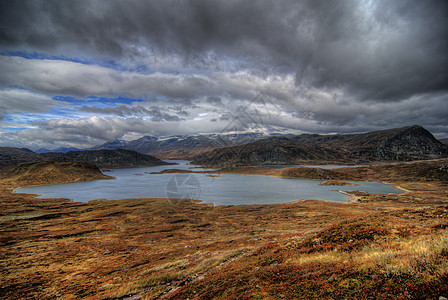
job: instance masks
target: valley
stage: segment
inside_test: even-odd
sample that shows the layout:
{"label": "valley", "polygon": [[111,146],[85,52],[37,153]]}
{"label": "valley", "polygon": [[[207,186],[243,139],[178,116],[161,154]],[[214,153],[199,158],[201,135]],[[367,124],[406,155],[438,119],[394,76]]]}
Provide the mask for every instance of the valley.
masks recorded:
{"label": "valley", "polygon": [[[332,298],[359,299],[433,299],[448,295],[448,223],[448,158],[437,158],[412,161],[372,161],[340,168],[318,168],[335,161],[307,160],[308,167],[291,165],[242,165],[226,164],[213,170],[190,168],[176,170],[177,165],[159,165],[162,170],[150,176],[171,176],[196,173],[206,176],[222,176],[228,174],[239,176],[263,175],[273,178],[297,178],[312,179],[338,190],[349,188],[350,201],[332,202],[309,199],[279,204],[215,205],[188,198],[143,198],[112,200],[93,200],[86,203],[75,202],[62,198],[36,198],[32,195],[12,192],[18,187],[55,183],[113,179],[102,174],[96,166],[85,162],[49,161],[41,160],[3,169],[0,181],[0,271],[1,275],[0,298],[5,299],[217,299],[328,299]],[[369,193],[347,184],[351,181],[380,181],[392,184],[403,192],[394,194]],[[104,170],[106,174],[113,176],[116,171]]]}

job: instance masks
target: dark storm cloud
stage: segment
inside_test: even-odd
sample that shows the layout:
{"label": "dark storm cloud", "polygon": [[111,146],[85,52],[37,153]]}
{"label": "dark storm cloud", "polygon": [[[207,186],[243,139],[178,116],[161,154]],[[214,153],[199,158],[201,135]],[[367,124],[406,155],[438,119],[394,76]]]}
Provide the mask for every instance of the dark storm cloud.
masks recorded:
{"label": "dark storm cloud", "polygon": [[54,54],[89,55],[108,55],[118,60],[140,62],[150,57],[164,56],[178,56],[185,64],[199,69],[216,67],[231,68],[246,68],[260,76],[278,72],[294,72],[298,86],[326,88],[341,88],[361,99],[373,101],[386,101],[405,98],[411,95],[448,89],[448,64],[448,1],[377,1],[370,3],[363,1],[217,1],[46,1],[2,1],[0,9],[0,41],[3,50],[19,49],[50,52]]}
{"label": "dark storm cloud", "polygon": [[[0,145],[23,144],[23,140],[39,143],[71,143],[75,145],[93,145],[125,136],[187,134],[202,132],[221,132],[237,121],[241,128],[286,128],[315,133],[350,133],[420,124],[443,137],[448,136],[448,67],[448,1],[386,0],[370,1],[348,0],[333,1],[315,0],[260,0],[122,1],[116,0],[0,1],[0,120],[0,127],[18,127],[10,121],[29,124],[31,128],[16,132],[0,132]],[[56,114],[69,103],[54,100],[53,96],[72,96],[86,99],[91,95],[98,97],[126,97],[148,101],[110,107],[69,107],[78,115],[41,118],[39,122],[30,122],[52,109]],[[255,95],[263,95],[268,103],[253,103]]]}

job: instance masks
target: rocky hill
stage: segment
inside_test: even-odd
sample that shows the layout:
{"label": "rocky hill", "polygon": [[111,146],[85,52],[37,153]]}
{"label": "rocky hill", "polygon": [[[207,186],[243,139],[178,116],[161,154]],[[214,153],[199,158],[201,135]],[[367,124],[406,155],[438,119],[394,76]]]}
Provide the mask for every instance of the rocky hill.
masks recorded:
{"label": "rocky hill", "polygon": [[406,127],[362,134],[338,135],[314,135],[306,134],[288,138],[271,138],[244,145],[213,150],[197,156],[193,159],[193,163],[198,164],[229,167],[239,165],[282,164],[297,164],[306,161],[334,161],[352,163],[357,163],[377,161],[404,161],[421,160],[448,157],[448,147],[433,137],[431,133],[422,127],[416,125]]}
{"label": "rocky hill", "polygon": [[66,153],[58,152],[50,152],[38,154],[28,149],[24,149],[5,147],[0,147],[0,169],[26,162],[47,161],[78,161],[91,163],[101,168],[110,168],[129,167],[162,165],[169,164],[155,157],[139,153],[134,151],[121,149],[109,150],[104,149],[100,150],[70,151]]}
{"label": "rocky hill", "polygon": [[293,143],[290,139],[283,137],[281,138],[275,137],[244,145],[216,149],[197,156],[193,160],[194,164],[219,165],[229,167],[240,165],[273,164],[297,164],[312,160],[320,160],[325,157],[327,159],[335,160],[339,158],[339,153],[332,150],[320,147],[312,147],[308,145],[304,145],[299,143]]}
{"label": "rocky hill", "polygon": [[341,158],[365,161],[385,160],[388,161],[406,161],[424,159],[431,159],[445,157],[448,153],[448,148],[435,138],[429,131],[418,125],[373,132],[362,134],[340,135],[300,135],[290,140],[295,143],[305,144],[311,146],[319,146],[334,149],[340,152]]}
{"label": "rocky hill", "polygon": [[43,159],[40,155],[26,148],[1,147],[0,148],[0,169],[11,166],[26,162],[39,161]]}
{"label": "rocky hill", "polygon": [[101,168],[111,168],[130,167],[147,166],[166,165],[170,164],[152,156],[139,153],[135,151],[121,149],[109,150],[104,149],[100,150],[72,151],[65,153],[50,152],[41,154],[46,160],[67,161],[78,161],[91,163]]}
{"label": "rocky hill", "polygon": [[35,185],[52,184],[85,181],[105,179],[115,179],[113,177],[102,174],[100,170],[93,164],[82,162],[67,162],[45,161],[38,162],[24,163],[11,167],[5,169],[0,172],[0,178],[3,182],[10,183],[20,186]]}

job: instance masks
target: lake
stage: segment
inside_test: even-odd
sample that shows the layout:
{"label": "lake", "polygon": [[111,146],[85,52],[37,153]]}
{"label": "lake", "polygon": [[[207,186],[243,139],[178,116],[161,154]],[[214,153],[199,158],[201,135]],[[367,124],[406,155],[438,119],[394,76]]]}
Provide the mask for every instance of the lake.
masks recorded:
{"label": "lake", "polygon": [[166,174],[147,174],[151,172],[157,172],[167,169],[175,169],[200,171],[205,170],[193,165],[189,165],[187,161],[169,161],[178,163],[178,165],[114,169],[110,172],[104,171],[107,175],[115,176],[118,180],[102,180],[21,188],[16,191],[20,193],[39,194],[39,198],[68,198],[78,202],[85,202],[96,199],[104,199],[115,200],[129,198],[168,198],[174,203],[177,198],[190,199],[196,199],[217,205],[275,204],[305,199],[315,199],[336,202],[346,202],[349,197],[331,189],[342,190],[346,191],[359,190],[378,194],[401,193],[401,191],[388,184],[376,182],[354,182],[360,186],[320,186],[321,180],[315,180],[273,177],[272,176],[227,174],[211,177],[207,174],[176,173]]}

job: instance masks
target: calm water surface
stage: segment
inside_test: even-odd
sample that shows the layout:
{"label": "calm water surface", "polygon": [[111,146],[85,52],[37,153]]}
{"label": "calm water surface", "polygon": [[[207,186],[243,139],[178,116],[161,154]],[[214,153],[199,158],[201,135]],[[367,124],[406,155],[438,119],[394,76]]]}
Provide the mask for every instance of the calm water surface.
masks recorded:
{"label": "calm water surface", "polygon": [[[285,203],[302,199],[316,199],[337,202],[345,202],[349,197],[331,189],[350,191],[355,189],[379,194],[402,193],[391,185],[384,184],[377,182],[356,182],[360,186],[320,186],[321,180],[293,179],[259,175],[249,175],[227,174],[211,177],[206,174],[150,174],[146,172],[157,172],[166,169],[178,169],[187,170],[196,166],[188,165],[188,161],[171,161],[179,163],[178,165],[133,168],[113,169],[105,174],[114,176],[118,180],[101,180],[84,182],[21,188],[16,191],[20,193],[40,194],[39,198],[68,198],[78,202],[85,202],[96,199],[104,199],[115,200],[127,198],[186,198],[197,199],[217,205],[268,204]],[[193,171],[207,170],[194,168]]]}

